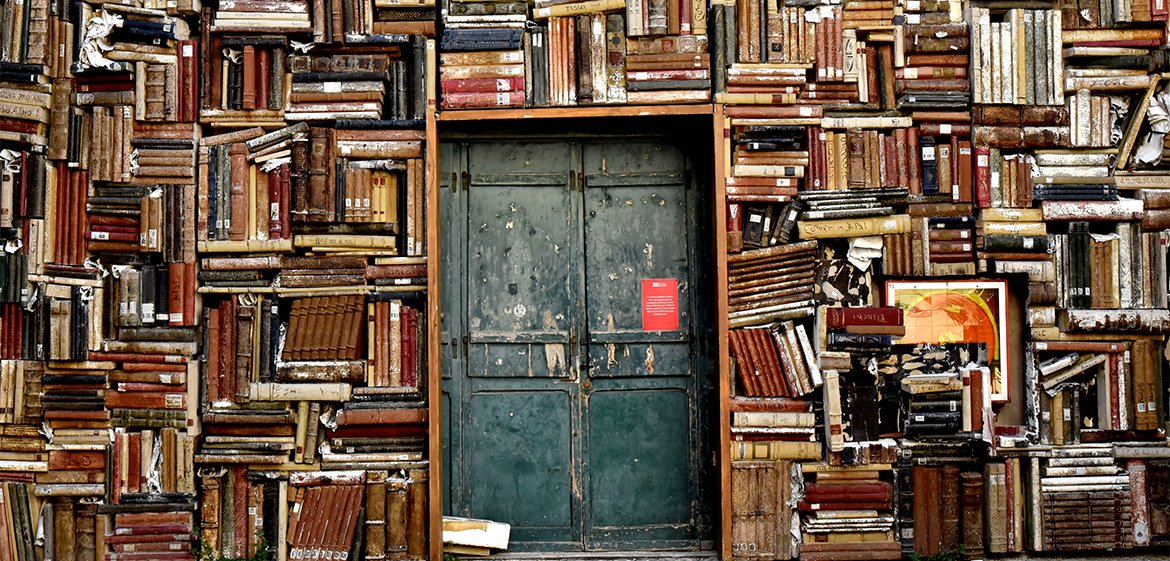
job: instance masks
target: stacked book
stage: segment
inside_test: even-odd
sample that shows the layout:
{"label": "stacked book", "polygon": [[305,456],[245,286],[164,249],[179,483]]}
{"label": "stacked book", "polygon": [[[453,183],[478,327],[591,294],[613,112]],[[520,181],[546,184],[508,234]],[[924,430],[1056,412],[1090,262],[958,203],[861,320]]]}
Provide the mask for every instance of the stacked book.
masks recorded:
{"label": "stacked book", "polygon": [[[399,60],[391,60],[391,54],[387,53],[297,55],[290,58],[291,79],[293,83],[285,116],[289,120],[317,121],[343,119],[380,119],[388,107],[396,120],[405,118],[402,101],[397,94],[405,91],[406,62]],[[385,95],[387,91],[392,92],[392,98]]]}
{"label": "stacked book", "polygon": [[[950,9],[949,2],[925,2],[906,6],[906,11],[924,23],[902,26],[905,65],[900,78],[894,80],[894,93],[897,97],[897,107],[907,109],[922,109],[926,108],[945,109],[965,108],[971,102],[971,82],[965,71],[969,64],[968,52],[972,50],[968,25],[962,20],[961,11]],[[948,19],[946,23],[925,23]],[[940,78],[935,75],[952,76]]]}
{"label": "stacked book", "polygon": [[499,50],[495,51],[445,52],[440,55],[440,87],[442,94],[441,109],[472,107],[524,106],[526,88],[531,89],[531,83],[526,80],[526,65],[525,50]]}
{"label": "stacked book", "polygon": [[733,412],[732,427],[733,440],[752,441],[778,441],[811,442],[816,441],[815,425],[816,417],[814,413],[808,412],[744,411]]}
{"label": "stacked book", "polygon": [[[924,213],[919,205],[911,205],[909,212],[915,222],[915,237],[921,237],[923,272],[936,276],[959,275],[970,275],[975,273],[975,244],[971,243],[974,238],[975,221],[970,203],[933,205],[937,215],[928,211]],[[917,249],[917,243],[912,243],[912,248]]]}
{"label": "stacked book", "polygon": [[1047,237],[1048,231],[1041,212],[1036,209],[990,208],[982,210],[975,231],[975,244],[978,249],[977,254],[981,270],[1000,273],[1026,273],[1034,293],[1043,294],[1056,282],[1054,255],[1053,238]]}
{"label": "stacked book", "polygon": [[894,307],[877,308],[859,307],[826,307],[823,322],[827,331],[826,348],[836,351],[855,351],[862,352],[887,348],[907,333],[903,323],[903,309]]}
{"label": "stacked book", "polygon": [[901,545],[894,539],[893,487],[883,473],[889,474],[888,464],[837,468],[804,464],[804,468],[810,477],[805,482],[805,496],[798,506],[803,513],[800,559],[901,559]]}
{"label": "stacked book", "polygon": [[1110,448],[1059,449],[1053,457],[1043,462],[1042,472],[1038,478],[1042,517],[1042,534],[1045,549],[1061,551],[1097,549],[1132,548],[1134,540],[1134,503],[1136,498],[1131,491],[1129,474],[1117,468]]}
{"label": "stacked book", "polygon": [[[732,177],[728,178],[727,192],[730,202],[780,203],[789,201],[796,194],[809,162],[811,144],[807,127],[791,125],[754,125],[735,127],[735,147],[732,156]],[[775,221],[768,221],[768,226],[778,225],[784,221],[784,214],[775,214]],[[788,243],[786,235],[777,242]],[[766,228],[771,236],[771,228]]]}
{"label": "stacked book", "polygon": [[[355,400],[344,404],[336,413],[337,430],[347,434],[367,434],[365,438],[351,436],[345,446],[333,446],[331,442],[324,442],[320,448],[322,466],[333,469],[425,469],[426,465],[422,443],[412,440],[393,441],[425,432],[427,413],[416,396],[372,393],[359,394]],[[381,444],[382,439],[391,440],[391,444]]]}
{"label": "stacked book", "polygon": [[[278,1],[264,0],[257,1],[229,0],[219,6],[210,22],[213,31],[217,33],[275,33],[304,32],[311,28],[307,2],[303,0],[282,0]],[[337,29],[338,36],[343,30]]]}
{"label": "stacked book", "polygon": [[496,107],[519,107],[524,105],[533,87],[533,59],[539,54],[550,52],[552,48],[539,41],[540,49],[531,40],[525,41],[525,25],[528,15],[528,6],[522,3],[510,2],[454,2],[443,16],[444,27],[440,49],[445,52],[439,56],[441,108]]}
{"label": "stacked book", "polygon": [[730,325],[734,328],[763,324],[774,321],[805,317],[812,314],[813,263],[817,245],[815,240],[743,252],[729,257],[730,309]]}

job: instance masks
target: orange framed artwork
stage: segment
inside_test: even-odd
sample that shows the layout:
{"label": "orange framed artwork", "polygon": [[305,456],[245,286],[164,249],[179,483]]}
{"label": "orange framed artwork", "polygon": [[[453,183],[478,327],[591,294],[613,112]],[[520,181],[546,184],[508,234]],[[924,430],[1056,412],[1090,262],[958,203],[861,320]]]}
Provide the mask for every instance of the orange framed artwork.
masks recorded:
{"label": "orange framed artwork", "polygon": [[993,402],[1008,402],[1008,378],[1007,283],[1001,280],[980,280],[976,281],[886,281],[886,305],[903,308],[906,333],[900,340],[899,344],[916,344],[987,343],[989,367],[991,374],[991,398]]}

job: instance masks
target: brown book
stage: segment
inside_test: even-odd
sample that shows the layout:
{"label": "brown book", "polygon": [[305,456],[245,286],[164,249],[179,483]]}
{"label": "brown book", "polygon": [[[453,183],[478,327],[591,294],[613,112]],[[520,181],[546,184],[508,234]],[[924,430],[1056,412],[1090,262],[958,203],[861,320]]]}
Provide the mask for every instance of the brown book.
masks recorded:
{"label": "brown book", "polygon": [[105,469],[106,463],[105,453],[98,451],[76,451],[54,450],[49,452],[48,458],[49,470],[101,470]]}
{"label": "brown book", "polygon": [[407,528],[409,519],[408,482],[403,478],[393,476],[386,479],[385,496],[385,535],[384,539],[386,556],[389,559],[400,559],[405,558],[408,546]]}
{"label": "brown book", "polygon": [[227,227],[231,240],[243,240],[247,238],[248,194],[248,168],[246,154],[246,147],[242,142],[232,143],[230,150],[231,169],[230,180],[231,206],[230,223]]}
{"label": "brown book", "polygon": [[255,307],[246,305],[239,307],[236,322],[236,339],[237,343],[235,348],[236,362],[236,368],[234,374],[234,402],[238,404],[248,403],[250,399],[250,385],[252,381],[253,357],[253,332],[255,320]]}
{"label": "brown book", "polygon": [[250,111],[257,109],[257,70],[256,47],[252,45],[245,45],[242,49],[242,60],[243,72],[241,101],[243,110]]}
{"label": "brown book", "polygon": [[386,483],[387,475],[385,471],[366,471],[366,477],[365,506],[366,510],[365,526],[365,539],[366,543],[365,558],[370,561],[378,561],[386,559],[386,524],[385,515],[386,493]]}
{"label": "brown book", "polygon": [[732,495],[732,529],[733,551],[750,552],[752,557],[782,559],[791,558],[790,540],[778,539],[791,518],[791,512],[787,505],[789,483],[790,461],[772,462],[733,462],[732,467],[731,491]]}
{"label": "brown book", "polygon": [[750,396],[757,396],[762,394],[757,383],[757,378],[754,367],[751,363],[744,346],[742,330],[729,330],[729,341],[733,358],[735,359],[735,371],[742,386],[743,393]]}

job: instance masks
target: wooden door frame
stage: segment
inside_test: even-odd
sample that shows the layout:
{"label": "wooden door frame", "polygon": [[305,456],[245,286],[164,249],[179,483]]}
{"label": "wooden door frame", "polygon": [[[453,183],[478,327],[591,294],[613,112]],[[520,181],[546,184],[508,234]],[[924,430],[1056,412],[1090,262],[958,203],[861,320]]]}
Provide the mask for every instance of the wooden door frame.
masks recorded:
{"label": "wooden door frame", "polygon": [[[694,211],[688,219],[695,230],[693,255],[699,257],[692,265],[696,292],[693,297],[694,397],[696,401],[694,442],[698,449],[698,518],[696,530],[702,551],[716,549],[729,549],[725,536],[730,529],[729,496],[724,491],[728,471],[724,407],[721,401],[727,396],[720,371],[726,371],[725,343],[717,338],[720,333],[726,334],[725,319],[720,322],[715,311],[718,300],[726,298],[725,292],[717,289],[717,280],[725,277],[725,259],[719,259],[725,250],[723,199],[715,190],[715,170],[721,166],[721,140],[701,133],[713,125],[711,106],[694,106],[695,111],[641,112],[619,117],[563,120],[559,112],[537,112],[530,116],[551,118],[523,122],[505,119],[491,122],[488,128],[481,122],[443,122],[441,143],[490,141],[577,140],[583,142],[595,140],[663,141],[679,147],[687,157],[692,173]],[[445,206],[438,195],[441,189],[467,189],[467,179],[454,175],[450,178],[439,177],[440,138],[435,134],[434,149],[434,228],[436,255],[441,236],[437,231],[443,221],[438,215]],[[438,511],[445,511],[448,504],[459,504],[446,493],[450,489],[448,474],[440,471],[432,491]],[[450,344],[440,341],[441,324],[435,321],[434,353],[445,363],[452,362]],[[450,430],[442,430],[443,436],[433,455],[442,467],[451,443]],[[446,388],[434,383],[436,411],[444,398],[454,397]],[[435,424],[444,425],[447,414],[436,414]],[[441,298],[435,298],[436,318],[441,307]],[[440,380],[441,367],[435,367],[433,379]],[[461,363],[466,353],[458,353],[457,363]],[[714,122],[722,123],[721,114]]]}

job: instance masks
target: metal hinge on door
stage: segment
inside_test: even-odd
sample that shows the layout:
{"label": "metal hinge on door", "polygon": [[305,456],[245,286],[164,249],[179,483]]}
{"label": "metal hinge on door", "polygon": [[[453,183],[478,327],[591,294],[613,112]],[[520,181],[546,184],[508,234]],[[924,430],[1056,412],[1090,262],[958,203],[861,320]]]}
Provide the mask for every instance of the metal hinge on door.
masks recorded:
{"label": "metal hinge on door", "polygon": [[469,176],[467,171],[462,171],[462,187],[465,192],[469,190]]}
{"label": "metal hinge on door", "polygon": [[584,181],[583,172],[577,172],[577,178],[578,192],[583,193],[584,189]]}
{"label": "metal hinge on door", "polygon": [[464,357],[468,356],[468,349],[469,339],[467,335],[463,335],[462,340],[462,351]]}

